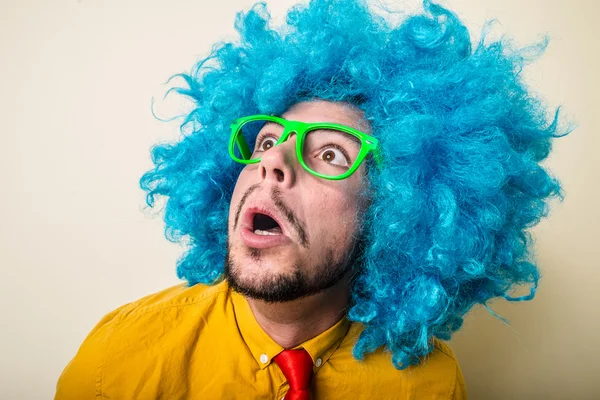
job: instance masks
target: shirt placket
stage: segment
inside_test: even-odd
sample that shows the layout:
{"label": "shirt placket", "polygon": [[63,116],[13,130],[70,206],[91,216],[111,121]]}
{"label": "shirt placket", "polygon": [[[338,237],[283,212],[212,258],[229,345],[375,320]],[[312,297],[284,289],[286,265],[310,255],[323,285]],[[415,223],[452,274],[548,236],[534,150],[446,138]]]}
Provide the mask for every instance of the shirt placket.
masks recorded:
{"label": "shirt placket", "polygon": [[274,400],[282,400],[286,397],[285,396],[289,389],[289,385],[288,385],[287,381],[284,380],[280,385],[275,397]]}

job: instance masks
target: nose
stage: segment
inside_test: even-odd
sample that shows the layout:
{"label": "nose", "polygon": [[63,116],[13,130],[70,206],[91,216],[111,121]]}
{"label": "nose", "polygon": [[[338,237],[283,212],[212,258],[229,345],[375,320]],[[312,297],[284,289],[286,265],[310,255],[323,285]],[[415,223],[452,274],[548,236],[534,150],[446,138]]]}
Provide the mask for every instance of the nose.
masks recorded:
{"label": "nose", "polygon": [[260,160],[258,171],[261,181],[271,181],[268,182],[280,186],[289,187],[294,184],[296,176],[296,170],[299,164],[296,158],[295,152],[296,144],[296,136],[293,132],[286,141],[264,152]]}

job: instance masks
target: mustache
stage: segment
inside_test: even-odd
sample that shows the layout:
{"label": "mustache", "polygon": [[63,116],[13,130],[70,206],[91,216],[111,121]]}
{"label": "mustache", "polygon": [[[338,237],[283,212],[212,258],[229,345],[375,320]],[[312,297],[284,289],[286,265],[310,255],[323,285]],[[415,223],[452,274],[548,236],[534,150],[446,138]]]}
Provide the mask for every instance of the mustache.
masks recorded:
{"label": "mustache", "polygon": [[[281,192],[277,187],[272,187],[270,191],[270,196],[273,203],[290,225],[293,227],[297,234],[300,244],[307,249],[309,245],[309,239],[304,225],[297,217],[294,213],[293,210],[286,205],[282,198]],[[234,223],[234,229],[236,229],[238,224],[241,211],[249,196],[260,187],[260,184],[254,184],[248,188],[242,197],[236,209]]]}

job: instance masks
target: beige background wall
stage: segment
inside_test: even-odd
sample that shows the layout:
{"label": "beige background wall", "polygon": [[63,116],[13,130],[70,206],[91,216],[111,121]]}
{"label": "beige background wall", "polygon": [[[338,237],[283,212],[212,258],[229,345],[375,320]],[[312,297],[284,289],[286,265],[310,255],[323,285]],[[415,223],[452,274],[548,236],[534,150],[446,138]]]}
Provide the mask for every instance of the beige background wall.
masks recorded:
{"label": "beige background wall", "polygon": [[[251,7],[252,0],[193,1],[139,0],[0,0],[0,205],[0,399],[47,399],[53,396],[56,379],[93,325],[107,312],[124,303],[177,283],[174,264],[182,249],[162,238],[162,221],[143,212],[143,193],[138,187],[139,176],[150,167],[148,149],[152,143],[177,136],[176,124],[158,123],[150,113],[150,100],[164,92],[163,82],[172,74],[189,68],[219,38],[232,37],[234,12]],[[443,2],[461,15],[477,39],[483,23],[494,16],[500,21],[496,31],[508,33],[523,45],[547,33],[553,38],[546,55],[526,72],[531,85],[543,94],[551,106],[564,105],[565,113],[580,124],[569,138],[557,141],[547,165],[562,179],[567,196],[564,203],[555,202],[550,218],[535,229],[538,259],[544,278],[536,300],[519,305],[496,301],[492,308],[512,322],[510,328],[480,309],[472,313],[452,344],[461,362],[472,399],[600,399],[599,291],[600,275],[597,258],[599,212],[597,208],[599,163],[596,151],[600,148],[598,110],[600,29],[597,19],[600,9],[597,1],[521,0],[448,0]],[[272,0],[271,9],[279,21],[292,0]],[[418,0],[387,1],[400,9],[419,9]],[[167,115],[179,106],[167,102],[158,110]]]}

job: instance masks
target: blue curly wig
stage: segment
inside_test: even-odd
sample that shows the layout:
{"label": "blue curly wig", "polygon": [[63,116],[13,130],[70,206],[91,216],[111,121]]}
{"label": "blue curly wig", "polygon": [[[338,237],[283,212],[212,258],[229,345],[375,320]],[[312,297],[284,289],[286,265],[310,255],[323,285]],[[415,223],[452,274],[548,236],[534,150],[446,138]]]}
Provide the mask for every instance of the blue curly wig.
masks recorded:
{"label": "blue curly wig", "polygon": [[[523,50],[514,49],[505,39],[488,43],[485,35],[473,49],[468,31],[454,13],[425,0],[425,14],[410,16],[397,25],[370,11],[362,0],[313,0],[288,11],[286,24],[278,30],[271,29],[265,4],[259,3],[246,13],[238,13],[235,26],[240,35],[240,43],[220,43],[190,73],[175,75],[184,79],[186,84],[173,90],[194,100],[194,108],[182,123],[182,139],[176,143],[156,145],[152,150],[153,168],[140,179],[150,207],[158,196],[165,196],[166,237],[172,241],[186,240],[190,249],[178,260],[177,274],[191,284],[214,284],[223,278],[229,204],[241,166],[230,159],[227,147],[230,122],[238,117],[255,114],[280,114],[296,102],[314,99],[350,102],[362,109],[380,143],[385,166],[369,171],[374,194],[364,227],[366,234],[362,267],[354,284],[348,318],[366,326],[353,350],[357,360],[383,345],[393,354],[392,361],[397,368],[407,368],[432,350],[432,336],[446,340],[461,327],[464,315],[477,303],[484,305],[495,296],[517,301],[533,299],[540,275],[531,253],[532,239],[527,230],[548,214],[548,199],[562,195],[559,183],[539,163],[549,155],[552,139],[559,136],[558,109],[548,117],[544,104],[530,94],[521,77],[522,67],[542,52],[546,43]],[[511,298],[511,294],[518,285],[530,285],[529,295]]]}

